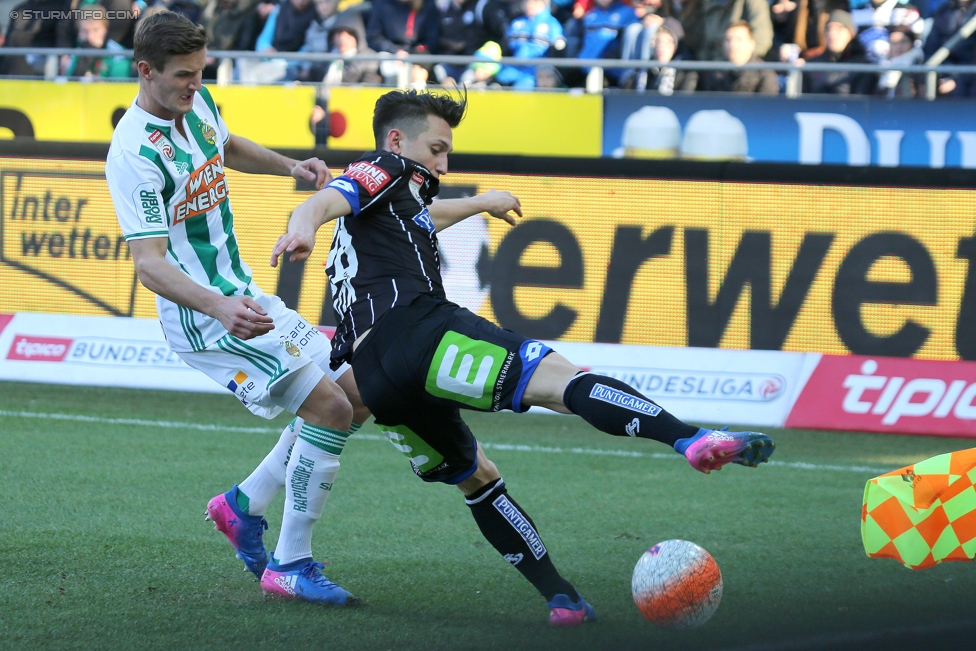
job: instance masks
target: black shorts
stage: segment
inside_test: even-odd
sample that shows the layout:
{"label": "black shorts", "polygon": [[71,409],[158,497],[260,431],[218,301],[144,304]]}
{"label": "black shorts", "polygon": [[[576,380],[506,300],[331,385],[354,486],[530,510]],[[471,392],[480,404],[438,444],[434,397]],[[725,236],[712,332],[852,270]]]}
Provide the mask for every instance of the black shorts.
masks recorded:
{"label": "black shorts", "polygon": [[477,442],[460,416],[459,408],[487,411],[512,410],[521,413],[528,408],[521,403],[525,388],[542,358],[552,350],[546,345],[501,328],[481,317],[448,301],[429,296],[420,296],[408,305],[395,307],[381,317],[353,354],[352,365],[361,398],[374,416],[377,424],[395,446],[409,458],[415,472],[424,480],[458,484],[477,470]]}

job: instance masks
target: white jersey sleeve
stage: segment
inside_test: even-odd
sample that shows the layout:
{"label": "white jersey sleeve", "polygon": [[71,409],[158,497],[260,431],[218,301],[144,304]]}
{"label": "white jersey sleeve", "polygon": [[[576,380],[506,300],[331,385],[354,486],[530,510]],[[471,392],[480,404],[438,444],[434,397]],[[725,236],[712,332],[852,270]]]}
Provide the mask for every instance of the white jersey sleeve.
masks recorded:
{"label": "white jersey sleeve", "polygon": [[149,238],[169,236],[163,192],[165,185],[164,176],[157,166],[144,156],[114,146],[106,162],[105,172],[110,192],[119,222],[126,241]]}

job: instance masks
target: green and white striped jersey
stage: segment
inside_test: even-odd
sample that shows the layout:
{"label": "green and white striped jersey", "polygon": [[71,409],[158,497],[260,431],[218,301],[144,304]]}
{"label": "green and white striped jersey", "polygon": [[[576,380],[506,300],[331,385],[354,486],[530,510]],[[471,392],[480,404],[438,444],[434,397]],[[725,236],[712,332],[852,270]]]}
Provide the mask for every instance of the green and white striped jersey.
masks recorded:
{"label": "green and white striped jersey", "polygon": [[[184,118],[183,128],[189,139],[183,138],[175,127],[175,121],[160,119],[143,110],[133,101],[115,129],[105,168],[109,188],[125,240],[168,237],[167,262],[182,271],[198,284],[220,295],[261,295],[261,291],[252,281],[252,271],[240,258],[224,170],[224,149],[229,133],[208,90],[203,87],[194,97],[193,108]],[[217,320],[157,296],[157,309],[168,343],[176,352],[201,351],[228,333]]]}

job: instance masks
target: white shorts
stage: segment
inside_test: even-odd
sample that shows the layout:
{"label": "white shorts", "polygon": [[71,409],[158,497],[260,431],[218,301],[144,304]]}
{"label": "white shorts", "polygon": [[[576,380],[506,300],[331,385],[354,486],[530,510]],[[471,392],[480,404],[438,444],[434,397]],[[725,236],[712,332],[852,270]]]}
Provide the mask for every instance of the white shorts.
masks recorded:
{"label": "white shorts", "polygon": [[228,334],[202,351],[177,353],[182,360],[228,389],[254,414],[270,419],[285,411],[295,414],[316,385],[326,376],[335,382],[350,366],[345,364],[333,372],[330,368],[331,344],[326,336],[273,295],[261,295],[254,298],[273,320],[275,329],[264,335],[244,341]]}

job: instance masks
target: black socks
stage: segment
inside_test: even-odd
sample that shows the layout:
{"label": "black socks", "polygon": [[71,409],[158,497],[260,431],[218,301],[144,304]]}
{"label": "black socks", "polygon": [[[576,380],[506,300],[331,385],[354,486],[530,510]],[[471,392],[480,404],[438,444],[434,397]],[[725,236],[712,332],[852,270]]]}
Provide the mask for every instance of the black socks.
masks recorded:
{"label": "black socks", "polygon": [[531,519],[524,511],[507,493],[503,479],[498,478],[465,499],[483,535],[504,558],[515,566],[539,591],[549,602],[558,594],[567,594],[573,602],[579,603],[579,595],[570,583],[561,577],[549,558],[548,552]]}
{"label": "black socks", "polygon": [[659,406],[625,383],[610,377],[588,373],[583,373],[572,379],[565,389],[563,401],[567,408],[601,431],[617,436],[628,436],[654,439],[672,446],[679,439],[691,437],[698,433],[699,428],[682,422]]}

